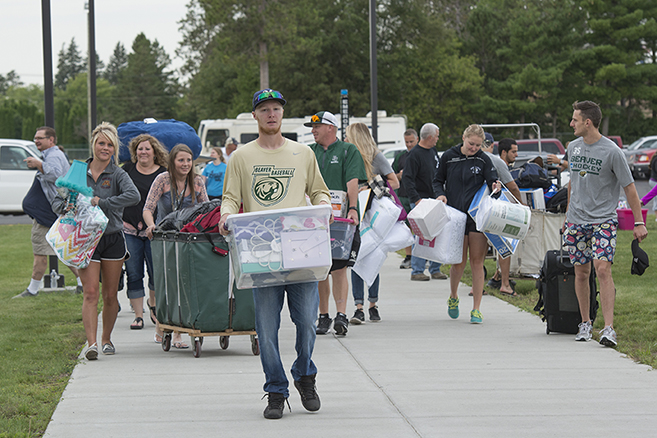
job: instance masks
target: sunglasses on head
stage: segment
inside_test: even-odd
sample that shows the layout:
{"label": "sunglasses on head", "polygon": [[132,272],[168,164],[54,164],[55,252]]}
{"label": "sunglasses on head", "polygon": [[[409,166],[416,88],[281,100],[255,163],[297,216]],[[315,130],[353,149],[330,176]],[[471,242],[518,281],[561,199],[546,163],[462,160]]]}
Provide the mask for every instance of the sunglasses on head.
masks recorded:
{"label": "sunglasses on head", "polygon": [[281,93],[277,91],[272,90],[270,91],[265,91],[261,93],[256,97],[256,101],[258,102],[262,100],[270,98],[279,99],[283,99],[283,97]]}

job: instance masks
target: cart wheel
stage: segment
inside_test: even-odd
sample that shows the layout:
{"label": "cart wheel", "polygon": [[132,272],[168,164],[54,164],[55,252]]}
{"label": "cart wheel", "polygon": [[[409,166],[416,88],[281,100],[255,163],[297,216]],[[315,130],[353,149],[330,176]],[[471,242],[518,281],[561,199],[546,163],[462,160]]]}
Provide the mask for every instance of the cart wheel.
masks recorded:
{"label": "cart wheel", "polygon": [[194,341],[194,347],[193,354],[195,358],[201,357],[202,341],[197,339],[197,340]]}
{"label": "cart wheel", "polygon": [[202,347],[204,341],[204,337],[200,337],[198,338],[199,340]]}
{"label": "cart wheel", "polygon": [[162,339],[162,349],[165,351],[169,351],[171,347],[172,334],[171,333],[167,333],[166,335],[165,333]]}
{"label": "cart wheel", "polygon": [[258,356],[260,352],[258,339],[255,335],[251,335],[251,341],[252,353],[257,356]]}
{"label": "cart wheel", "polygon": [[228,348],[229,344],[229,336],[220,336],[219,343],[220,347],[225,350],[226,349]]}

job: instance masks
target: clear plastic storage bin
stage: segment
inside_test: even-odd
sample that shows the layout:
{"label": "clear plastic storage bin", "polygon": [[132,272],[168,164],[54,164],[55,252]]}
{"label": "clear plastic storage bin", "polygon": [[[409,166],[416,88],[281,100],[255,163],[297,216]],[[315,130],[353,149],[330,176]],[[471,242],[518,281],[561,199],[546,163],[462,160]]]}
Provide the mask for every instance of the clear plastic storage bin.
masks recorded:
{"label": "clear plastic storage bin", "polygon": [[331,205],[316,206],[274,210],[237,214],[228,217],[226,225],[230,232],[228,239],[232,264],[238,289],[325,280],[328,275],[332,261],[329,226],[329,221],[331,214]]}
{"label": "clear plastic storage bin", "polygon": [[339,218],[335,218],[333,223],[330,226],[330,233],[332,256],[333,259],[344,260],[348,260],[350,255],[356,227],[351,220]]}

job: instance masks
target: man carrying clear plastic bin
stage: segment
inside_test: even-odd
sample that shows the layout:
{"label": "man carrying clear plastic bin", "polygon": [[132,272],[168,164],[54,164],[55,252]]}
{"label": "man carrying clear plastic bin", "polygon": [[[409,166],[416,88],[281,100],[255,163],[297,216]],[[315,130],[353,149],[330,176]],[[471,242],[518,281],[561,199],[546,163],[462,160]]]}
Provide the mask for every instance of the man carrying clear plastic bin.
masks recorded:
{"label": "man carrying clear plastic bin", "polygon": [[[252,101],[253,115],[258,124],[259,138],[241,147],[232,154],[226,172],[219,227],[222,235],[227,235],[226,220],[229,215],[238,213],[242,201],[244,206],[244,212],[251,212],[285,208],[306,207],[306,194],[314,205],[325,204],[330,205],[330,194],[322,177],[313,152],[306,146],[282,137],[281,126],[286,101],[280,92],[268,88],[255,93]],[[319,299],[317,282],[302,283],[253,288],[256,327],[260,348],[260,357],[266,379],[264,389],[268,394],[268,404],[263,414],[268,419],[282,418],[285,403],[289,395],[288,380],[282,364],[278,343],[280,316],[286,292],[291,319],[296,326],[296,344],[297,358],[290,369],[305,410],[316,411],[320,409],[320,400],[315,388],[316,366],[311,359],[316,337],[315,328]],[[264,182],[262,172],[268,168],[272,177]],[[268,190],[261,189],[266,182]]]}
{"label": "man carrying clear plastic bin", "polygon": [[[367,181],[367,175],[362,157],[357,147],[353,144],[338,140],[337,135],[337,119],[333,114],[327,111],[321,111],[311,117],[311,121],[303,125],[311,128],[315,141],[310,147],[314,151],[323,177],[328,187],[332,191],[346,192],[347,211],[346,218],[352,220],[356,226],[359,222],[358,197],[358,184],[362,181]],[[333,297],[336,305],[337,312],[334,322],[329,316],[329,300],[331,293],[331,284],[328,278],[319,283],[319,317],[317,325],[317,334],[327,334],[332,322],[334,330],[337,335],[347,335],[349,321],[346,315],[346,309],[349,292],[349,284],[347,276],[347,268],[355,264],[358,248],[360,244],[359,236],[355,236],[351,257],[347,260],[340,260],[334,259],[330,273],[332,280]]]}

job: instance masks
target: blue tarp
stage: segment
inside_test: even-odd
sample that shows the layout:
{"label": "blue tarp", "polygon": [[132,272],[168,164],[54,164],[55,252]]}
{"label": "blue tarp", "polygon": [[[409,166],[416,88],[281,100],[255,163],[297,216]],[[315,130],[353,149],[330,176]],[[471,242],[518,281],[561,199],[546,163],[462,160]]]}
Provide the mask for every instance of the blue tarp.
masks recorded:
{"label": "blue tarp", "polygon": [[121,143],[121,147],[119,153],[119,161],[122,162],[130,161],[130,153],[128,147],[131,140],[135,137],[141,134],[149,134],[158,139],[166,148],[168,152],[177,144],[181,143],[186,145],[192,150],[194,159],[198,158],[201,152],[202,146],[201,141],[196,132],[191,126],[186,123],[172,119],[168,119],[151,123],[147,123],[143,121],[135,121],[120,124],[117,129]]}

